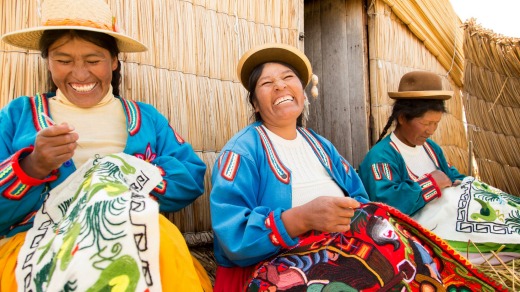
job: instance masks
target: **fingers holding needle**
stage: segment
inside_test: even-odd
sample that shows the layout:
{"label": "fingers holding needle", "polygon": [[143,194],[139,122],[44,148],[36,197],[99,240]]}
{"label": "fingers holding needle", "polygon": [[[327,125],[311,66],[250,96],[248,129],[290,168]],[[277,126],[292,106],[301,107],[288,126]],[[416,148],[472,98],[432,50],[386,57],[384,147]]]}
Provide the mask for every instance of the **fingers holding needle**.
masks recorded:
{"label": "fingers holding needle", "polygon": [[[42,118],[46,121],[46,123],[50,126],[56,125],[56,122],[51,118],[47,115],[45,113],[41,112],[40,114]],[[77,141],[76,143],[79,148],[83,148]]]}

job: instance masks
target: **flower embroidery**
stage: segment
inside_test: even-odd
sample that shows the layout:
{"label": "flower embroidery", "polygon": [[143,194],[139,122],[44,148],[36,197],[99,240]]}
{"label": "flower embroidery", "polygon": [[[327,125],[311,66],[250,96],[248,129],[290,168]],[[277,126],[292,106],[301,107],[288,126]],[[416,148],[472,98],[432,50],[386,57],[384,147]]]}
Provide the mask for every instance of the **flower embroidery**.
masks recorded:
{"label": "flower embroidery", "polygon": [[156,153],[152,153],[150,143],[148,143],[144,154],[138,153],[136,153],[133,155],[140,159],[144,160],[150,163],[157,157]]}

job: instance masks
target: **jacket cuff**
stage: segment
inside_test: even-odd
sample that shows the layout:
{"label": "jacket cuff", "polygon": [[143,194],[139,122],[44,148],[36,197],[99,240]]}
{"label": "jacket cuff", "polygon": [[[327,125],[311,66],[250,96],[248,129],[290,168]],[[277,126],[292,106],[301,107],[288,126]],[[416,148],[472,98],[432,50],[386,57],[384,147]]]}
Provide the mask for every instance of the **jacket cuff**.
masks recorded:
{"label": "jacket cuff", "polygon": [[295,245],[299,242],[298,238],[294,239],[289,236],[286,231],[283,225],[283,220],[282,222],[281,217],[282,209],[277,209],[274,211],[270,212],[268,216],[265,221],[265,226],[272,231],[269,235],[269,238],[273,245],[277,246],[281,246],[282,248],[287,249]]}
{"label": "jacket cuff", "polygon": [[417,183],[418,182],[422,190],[422,196],[425,202],[429,202],[434,199],[437,198],[441,197],[442,192],[441,191],[438,185],[432,176],[428,173],[418,179]]}
{"label": "jacket cuff", "polygon": [[18,151],[12,156],[11,161],[13,170],[16,175],[22,183],[31,186],[37,186],[47,182],[56,180],[58,177],[57,175],[58,171],[57,169],[52,171],[50,175],[43,179],[39,179],[31,177],[23,171],[20,165],[20,160],[27,156],[27,155],[33,151],[34,147],[30,146],[22,149]]}

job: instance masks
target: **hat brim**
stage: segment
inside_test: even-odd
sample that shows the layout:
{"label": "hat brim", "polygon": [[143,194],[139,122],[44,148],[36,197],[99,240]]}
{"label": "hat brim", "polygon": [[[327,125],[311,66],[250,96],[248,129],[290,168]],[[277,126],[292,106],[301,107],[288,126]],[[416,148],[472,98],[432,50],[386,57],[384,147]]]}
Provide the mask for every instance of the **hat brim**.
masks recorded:
{"label": "hat brim", "polygon": [[276,43],[270,43],[253,48],[244,54],[239,61],[237,68],[238,77],[243,86],[247,89],[249,89],[249,78],[253,70],[259,65],[269,62],[282,62],[292,66],[296,70],[300,77],[305,87],[311,79],[312,73],[312,68],[309,60],[303,53],[294,47],[289,45]]}
{"label": "hat brim", "polygon": [[402,92],[388,92],[389,97],[393,99],[433,99],[446,100],[451,98],[454,92],[450,91],[404,91]]}
{"label": "hat brim", "polygon": [[107,34],[115,38],[119,49],[122,52],[142,52],[147,50],[146,46],[140,42],[130,37],[119,33],[106,30],[81,26],[39,26],[39,27],[24,29],[2,35],[2,40],[7,43],[14,46],[30,50],[39,50],[39,42],[42,35],[45,30],[78,30],[89,31]]}

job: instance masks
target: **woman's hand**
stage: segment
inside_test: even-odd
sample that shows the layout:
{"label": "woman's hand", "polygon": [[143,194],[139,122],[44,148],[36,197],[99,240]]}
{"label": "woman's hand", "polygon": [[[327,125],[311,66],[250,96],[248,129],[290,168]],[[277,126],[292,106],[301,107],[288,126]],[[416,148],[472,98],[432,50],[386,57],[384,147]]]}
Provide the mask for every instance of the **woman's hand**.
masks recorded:
{"label": "woman's hand", "polygon": [[430,173],[430,174],[437,184],[438,186],[441,190],[445,188],[450,187],[452,186],[452,182],[450,178],[443,172],[439,170],[436,170]]}
{"label": "woman's hand", "polygon": [[66,123],[63,123],[59,125],[53,125],[38,132],[35,140],[33,152],[23,159],[20,163],[20,165],[26,174],[33,178],[42,179],[49,175],[53,170],[58,168],[65,162],[73,157],[74,151],[77,146],[78,134],[74,132],[74,128]]}
{"label": "woman's hand", "polygon": [[360,203],[349,197],[339,197],[321,196],[303,205],[292,208],[282,213],[281,217],[287,231],[291,237],[296,237],[310,230],[315,230],[325,232],[347,232],[350,228],[351,219],[354,215],[355,209],[360,207]]}

